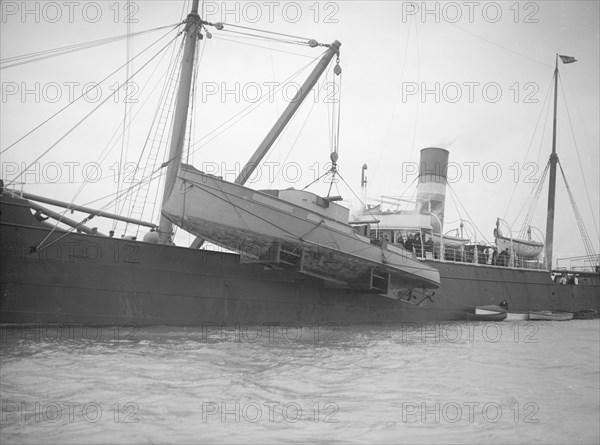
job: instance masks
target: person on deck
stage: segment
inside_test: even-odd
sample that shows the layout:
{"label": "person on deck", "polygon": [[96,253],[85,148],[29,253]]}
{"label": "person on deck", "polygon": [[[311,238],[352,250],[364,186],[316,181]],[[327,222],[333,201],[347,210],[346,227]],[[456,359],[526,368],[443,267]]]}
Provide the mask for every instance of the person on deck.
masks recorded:
{"label": "person on deck", "polygon": [[404,245],[405,249],[411,252],[413,252],[414,246],[414,239],[413,234],[409,234],[407,239]]}
{"label": "person on deck", "polygon": [[432,238],[430,237],[429,236],[427,240],[425,243],[425,250],[426,252],[430,252],[433,254],[434,247],[434,243]]}
{"label": "person on deck", "polygon": [[400,235],[399,234],[396,242],[400,245],[400,246],[405,247],[405,242],[402,236]]}
{"label": "person on deck", "polygon": [[498,260],[498,253],[497,248],[494,247],[493,249],[492,256],[491,264],[494,265],[496,265]]}
{"label": "person on deck", "polygon": [[505,249],[499,254],[498,259],[498,265],[503,266],[507,266],[509,261],[509,256],[508,249]]}
{"label": "person on deck", "polygon": [[417,255],[417,256],[421,257],[422,256],[421,243],[421,238],[419,233],[417,233],[414,238],[414,250]]}
{"label": "person on deck", "polygon": [[385,234],[381,240],[380,246],[384,248],[387,248],[389,241],[387,234],[386,236]]}

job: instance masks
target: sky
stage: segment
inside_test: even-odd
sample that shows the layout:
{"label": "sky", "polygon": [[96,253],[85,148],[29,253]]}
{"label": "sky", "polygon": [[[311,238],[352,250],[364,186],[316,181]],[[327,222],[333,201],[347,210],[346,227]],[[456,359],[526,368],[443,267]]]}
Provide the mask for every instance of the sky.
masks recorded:
{"label": "sky", "polygon": [[[527,211],[528,199],[547,163],[552,143],[552,78],[557,53],[577,58],[577,63],[559,64],[557,151],[596,253],[600,252],[598,234],[599,211],[600,13],[597,1],[489,2],[311,1],[203,2],[201,15],[207,22],[226,22],[224,33],[208,26],[213,38],[201,40],[191,152],[185,161],[232,181],[290,100],[303,77],[286,80],[322,53],[324,49],[237,36],[231,30],[256,33],[231,24],[327,42],[340,41],[341,87],[329,69],[271,151],[250,186],[254,188],[303,188],[326,171],[332,145],[332,112],[339,111],[339,172],[350,188],[338,182],[339,192],[353,209],[359,208],[361,166],[367,164],[368,196],[414,196],[415,167],[422,147],[443,147],[451,152],[444,231],[456,228],[461,217],[477,227],[476,240],[492,241],[497,216],[517,232]],[[124,69],[67,110],[12,147],[6,148],[82,93],[86,85],[96,83],[169,31],[164,29],[146,35],[56,57],[5,68],[7,58],[179,23],[189,9],[189,2],[166,1],[112,2],[2,2],[0,35],[2,99],[0,105],[0,160],[4,182],[14,179],[105,98],[107,102],[34,164],[32,170],[17,179],[25,191],[97,208],[108,201],[94,201],[117,190],[118,171],[130,180],[156,109],[157,93],[145,102],[146,92],[161,92],[157,84],[174,52],[172,45],[130,81],[128,118],[124,117],[125,94],[110,98],[117,84],[128,78]],[[554,259],[586,254],[559,172]],[[258,95],[271,92],[275,85],[284,85],[253,112],[214,138],[213,130],[257,102]],[[543,188],[531,224],[545,232],[547,188]],[[173,37],[173,32],[130,64],[130,76]],[[102,151],[124,120],[131,123],[123,144],[120,139],[104,156]],[[321,180],[309,190],[326,195],[329,184]],[[145,208],[143,219],[151,219],[157,205]],[[150,201],[159,202],[155,189],[149,190]],[[190,238],[179,233],[178,243],[186,244]]]}

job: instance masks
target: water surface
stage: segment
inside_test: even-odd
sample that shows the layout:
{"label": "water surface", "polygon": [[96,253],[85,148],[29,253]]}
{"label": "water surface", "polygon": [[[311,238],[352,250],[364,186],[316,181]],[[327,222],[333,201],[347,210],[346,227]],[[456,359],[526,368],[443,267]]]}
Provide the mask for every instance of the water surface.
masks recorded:
{"label": "water surface", "polygon": [[599,443],[600,388],[599,320],[576,320],[567,322],[436,323],[389,326],[262,326],[258,325],[194,328],[137,328],[126,326],[105,328],[40,326],[25,331],[4,327],[2,331],[1,383],[2,415],[0,434],[1,443],[269,443],[292,442],[352,443]]}

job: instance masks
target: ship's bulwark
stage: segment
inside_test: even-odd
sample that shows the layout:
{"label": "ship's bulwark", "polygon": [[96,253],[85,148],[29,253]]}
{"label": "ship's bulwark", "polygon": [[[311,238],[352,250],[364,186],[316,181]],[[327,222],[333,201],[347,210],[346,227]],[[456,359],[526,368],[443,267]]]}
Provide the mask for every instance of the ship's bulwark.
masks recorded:
{"label": "ship's bulwark", "polygon": [[49,237],[50,247],[30,254],[30,247],[38,244],[48,235],[49,227],[33,218],[25,200],[3,196],[1,204],[0,322],[5,323],[94,323],[106,325],[129,322],[141,325],[163,325],[196,326],[211,323],[332,323],[405,322],[465,319],[465,313],[477,305],[495,304],[506,298],[514,311],[599,309],[598,275],[586,278],[589,284],[561,285],[552,283],[548,272],[460,264],[428,262],[441,271],[442,287],[436,290],[416,291],[411,300],[413,304],[368,293],[330,287],[319,280],[290,271],[270,269],[259,264],[240,264],[238,255],[202,251],[73,233],[56,232]]}

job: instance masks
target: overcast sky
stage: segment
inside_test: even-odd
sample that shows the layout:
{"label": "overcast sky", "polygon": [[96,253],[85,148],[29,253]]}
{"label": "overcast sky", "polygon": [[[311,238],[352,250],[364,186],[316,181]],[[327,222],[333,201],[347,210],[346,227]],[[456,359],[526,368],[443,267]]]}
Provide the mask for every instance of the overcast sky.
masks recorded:
{"label": "overcast sky", "polygon": [[[413,168],[421,148],[436,146],[450,150],[452,191],[464,207],[458,210],[449,196],[446,203],[445,231],[457,227],[457,219],[470,217],[480,230],[476,239],[492,241],[496,217],[504,218],[518,230],[522,220],[514,221],[544,168],[551,148],[552,98],[550,93],[556,53],[573,56],[579,61],[560,65],[558,146],[557,150],[592,241],[598,253],[599,167],[599,88],[600,82],[599,3],[595,1],[508,2],[386,2],[367,1],[311,2],[203,2],[203,19],[315,39],[323,43],[341,41],[341,113],[339,157],[340,172],[359,196],[361,165],[368,164],[369,196],[412,194]],[[213,169],[230,180],[235,178],[236,162],[243,166],[293,94],[294,83],[222,135],[207,142],[203,136],[256,101],[257,94],[268,92],[323,52],[323,48],[315,48],[238,38],[209,27],[215,38],[202,40],[193,141],[195,150],[188,160],[202,170]],[[124,2],[2,2],[1,59],[127,33],[128,18],[132,32],[178,23],[190,7],[179,2],[149,1],[133,2],[128,9]],[[81,205],[116,190],[114,163],[137,161],[157,99],[150,99],[133,122],[123,156],[120,141],[100,163],[100,154],[123,119],[123,95],[104,106],[40,160],[33,173],[26,176],[25,190],[72,201],[84,178],[99,176],[87,163],[98,162],[103,180],[87,185],[75,201]],[[82,93],[83,85],[98,81],[126,61],[127,45],[122,41],[37,62],[2,69],[1,140],[2,150]],[[323,172],[330,155],[330,73],[318,85],[267,159],[268,165],[251,187],[302,188]],[[97,89],[100,100],[87,100],[2,154],[2,177],[8,181],[53,144],[62,134],[113,92],[115,83],[125,80],[124,70]],[[554,258],[585,254],[560,176]],[[136,54],[165,33],[166,29],[132,40],[129,54]],[[545,231],[546,190],[539,200],[533,224]],[[133,81],[140,90],[157,64],[153,63]],[[133,91],[132,116],[145,100],[145,93]],[[145,90],[151,90],[166,69],[166,62],[158,67]],[[357,208],[352,192],[340,185],[339,192]],[[132,64],[130,74],[149,59],[143,55]],[[313,191],[326,194],[328,185],[320,182]],[[275,178],[270,178],[280,165],[286,166]],[[148,55],[167,44],[164,38]]]}

